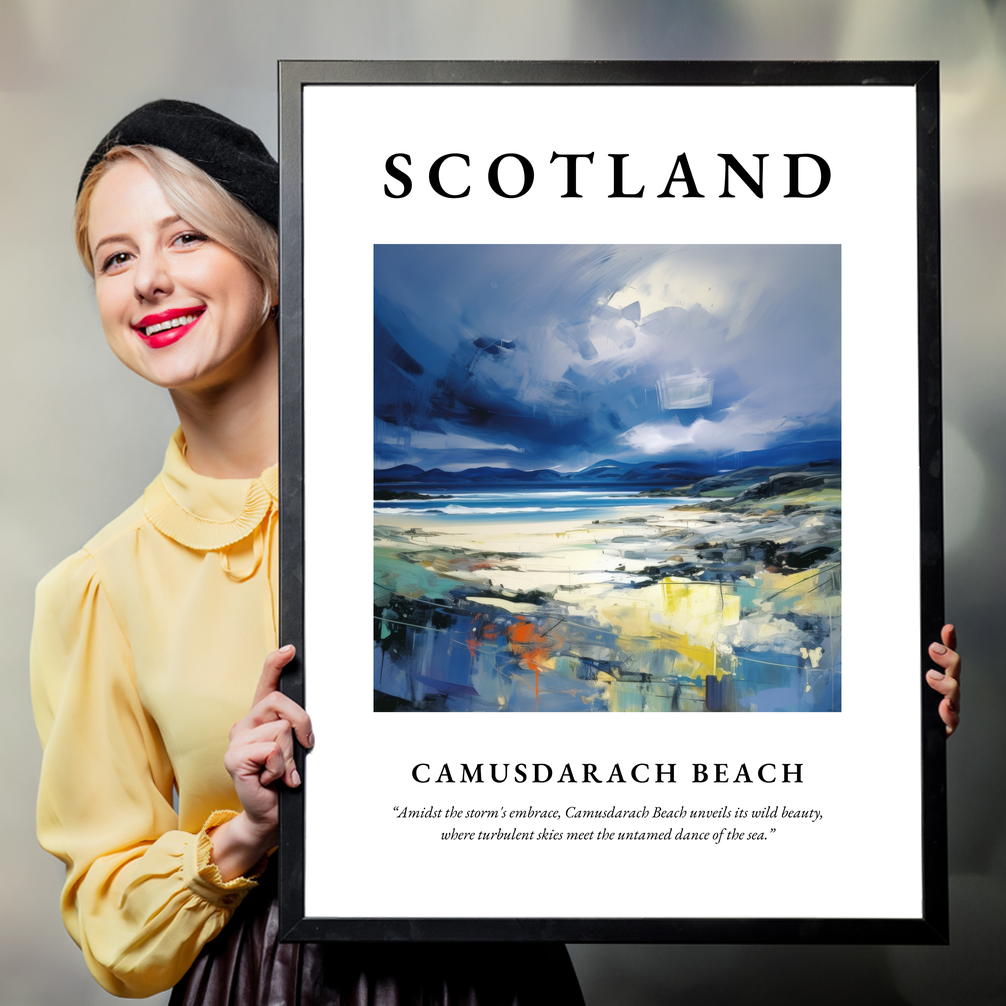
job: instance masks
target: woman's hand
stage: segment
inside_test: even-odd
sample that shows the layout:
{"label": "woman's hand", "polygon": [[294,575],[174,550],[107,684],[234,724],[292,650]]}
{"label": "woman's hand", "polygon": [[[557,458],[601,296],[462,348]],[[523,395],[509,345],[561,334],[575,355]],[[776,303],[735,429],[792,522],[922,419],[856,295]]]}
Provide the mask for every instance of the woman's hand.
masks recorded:
{"label": "woman's hand", "polygon": [[939,714],[945,725],[948,738],[959,725],[961,658],[956,651],[957,641],[954,625],[944,625],[941,634],[942,643],[932,643],[929,648],[929,655],[943,670],[930,669],[927,673],[927,683],[936,691],[944,696],[939,705]]}
{"label": "woman's hand", "polygon": [[310,718],[303,708],[278,690],[278,682],[283,669],[296,654],[293,645],[269,653],[249,713],[232,727],[224,764],[230,774],[243,809],[242,813],[209,833],[213,848],[211,857],[225,881],[244,874],[254,867],[278,840],[278,792],[273,784],[282,779],[288,787],[297,788],[301,781],[294,762],[293,735],[306,747],[313,747],[314,740]]}

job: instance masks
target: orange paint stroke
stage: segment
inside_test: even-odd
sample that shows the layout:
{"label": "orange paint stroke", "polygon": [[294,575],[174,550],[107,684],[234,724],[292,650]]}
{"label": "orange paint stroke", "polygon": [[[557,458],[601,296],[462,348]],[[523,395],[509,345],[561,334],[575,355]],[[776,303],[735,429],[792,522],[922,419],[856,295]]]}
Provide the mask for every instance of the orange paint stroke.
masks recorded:
{"label": "orange paint stroke", "polygon": [[539,691],[539,673],[546,669],[544,665],[549,658],[549,652],[553,641],[546,636],[538,633],[534,625],[523,618],[508,627],[508,635],[513,652],[521,657],[521,662],[535,673],[535,693],[537,698]]}
{"label": "orange paint stroke", "polygon": [[[474,663],[476,656],[476,652],[481,642],[479,635],[477,624],[473,624],[470,634],[466,641],[466,645],[471,659]],[[478,613],[475,618],[476,623],[486,617],[484,613]]]}
{"label": "orange paint stroke", "polygon": [[499,637],[498,628],[494,622],[488,620],[489,616],[485,613],[478,613],[474,617],[470,632],[464,643],[474,661],[478,648],[484,643],[495,643]]}

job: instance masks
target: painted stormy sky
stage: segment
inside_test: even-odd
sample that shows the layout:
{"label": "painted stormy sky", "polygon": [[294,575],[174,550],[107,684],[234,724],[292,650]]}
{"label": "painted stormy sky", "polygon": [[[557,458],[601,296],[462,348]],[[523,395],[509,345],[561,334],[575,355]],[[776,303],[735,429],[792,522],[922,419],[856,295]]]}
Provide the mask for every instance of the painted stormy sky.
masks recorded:
{"label": "painted stormy sky", "polygon": [[791,444],[840,439],[840,247],[835,245],[697,246],[377,245],[374,252],[375,469],[405,463],[454,470],[484,465],[573,471],[608,457],[623,461],[690,460],[732,467],[728,455]]}

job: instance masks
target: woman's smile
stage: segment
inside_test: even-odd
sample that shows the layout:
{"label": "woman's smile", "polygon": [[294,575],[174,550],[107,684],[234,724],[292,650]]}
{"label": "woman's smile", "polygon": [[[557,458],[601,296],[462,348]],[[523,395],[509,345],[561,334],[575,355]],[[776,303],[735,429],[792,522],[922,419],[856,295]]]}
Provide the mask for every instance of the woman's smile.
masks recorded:
{"label": "woman's smile", "polygon": [[205,305],[171,309],[155,314],[147,315],[133,325],[134,331],[152,348],[157,349],[171,344],[183,338],[194,326],[206,309]]}

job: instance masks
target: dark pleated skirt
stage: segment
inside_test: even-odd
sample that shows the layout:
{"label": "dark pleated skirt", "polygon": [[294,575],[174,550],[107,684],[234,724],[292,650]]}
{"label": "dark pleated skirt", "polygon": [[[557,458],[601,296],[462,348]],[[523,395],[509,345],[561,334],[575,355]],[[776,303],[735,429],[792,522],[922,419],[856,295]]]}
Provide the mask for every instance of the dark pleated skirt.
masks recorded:
{"label": "dark pleated skirt", "polygon": [[583,998],[568,954],[563,944],[327,943],[278,943],[278,913],[273,869],[269,870],[260,887],[250,893],[219,936],[206,945],[183,980],[173,990],[169,1006],[583,1006]]}

